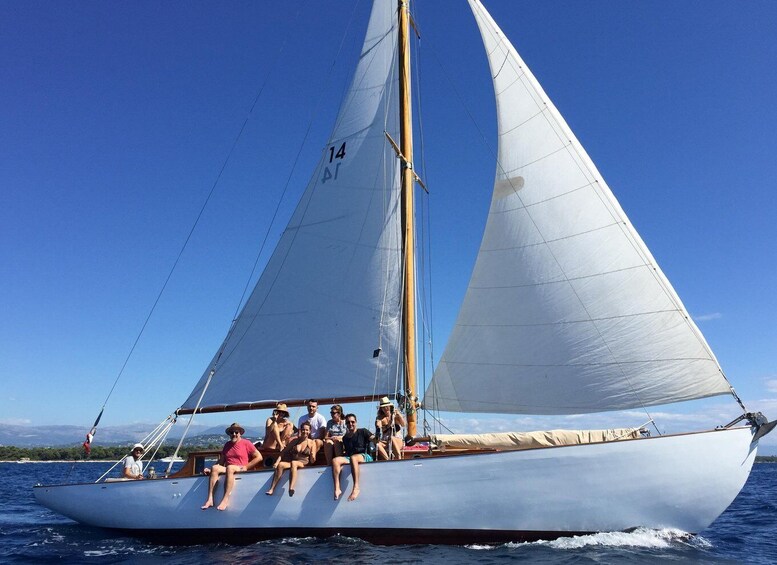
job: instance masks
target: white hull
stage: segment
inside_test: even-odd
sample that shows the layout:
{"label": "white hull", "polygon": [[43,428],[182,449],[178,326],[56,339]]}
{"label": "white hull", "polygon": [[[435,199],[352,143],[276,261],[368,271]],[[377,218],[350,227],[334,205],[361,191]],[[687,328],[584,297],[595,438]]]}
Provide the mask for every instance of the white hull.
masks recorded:
{"label": "white hull", "polygon": [[35,487],[37,502],[86,525],[119,529],[183,542],[216,539],[248,541],[271,537],[344,534],[384,543],[493,541],[543,539],[578,533],[625,530],[636,527],[673,528],[694,533],[706,528],[729,506],[747,480],[757,450],[749,427],[718,431],[586,445],[375,463],[362,466],[361,495],[355,503],[346,500],[351,484],[349,466],[343,469],[344,494],[339,501],[333,501],[331,467],[302,469],[294,497],[288,497],[286,478],[272,497],[266,496],[271,471],[241,474],[228,511],[199,510],[206,497],[206,477]]}

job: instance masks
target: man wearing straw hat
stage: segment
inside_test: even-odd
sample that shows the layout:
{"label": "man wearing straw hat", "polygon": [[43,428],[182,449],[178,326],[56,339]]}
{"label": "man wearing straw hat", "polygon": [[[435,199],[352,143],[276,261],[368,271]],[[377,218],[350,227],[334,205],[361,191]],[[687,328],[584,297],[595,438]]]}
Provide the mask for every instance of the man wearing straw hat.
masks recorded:
{"label": "man wearing straw hat", "polygon": [[220,474],[226,473],[224,487],[224,496],[221,503],[217,506],[218,510],[223,511],[228,507],[230,498],[235,482],[235,474],[247,471],[255,467],[261,463],[261,456],[251,441],[241,437],[246,432],[239,424],[234,423],[224,431],[231,438],[223,447],[218,462],[209,469],[204,469],[204,474],[210,475],[208,497],[205,503],[201,508],[205,510],[213,506],[214,502],[214,493]]}

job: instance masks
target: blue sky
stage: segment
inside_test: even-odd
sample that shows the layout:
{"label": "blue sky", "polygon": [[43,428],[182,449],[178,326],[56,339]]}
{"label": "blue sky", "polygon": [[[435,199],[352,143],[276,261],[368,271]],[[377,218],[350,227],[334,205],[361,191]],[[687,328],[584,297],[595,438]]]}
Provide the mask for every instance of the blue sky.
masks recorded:
{"label": "blue sky", "polygon": [[[109,403],[104,422],[159,422],[184,400],[226,332],[277,203],[290,178],[279,212],[285,220],[300,194],[329,131],[360,44],[367,3],[166,2],[98,3],[7,2],[0,4],[0,300],[0,356],[3,360],[0,423],[89,425],[100,408],[247,115],[248,123],[159,305]],[[768,1],[712,2],[486,2],[486,6],[510,38],[586,148],[709,341],[728,376],[748,406],[777,418],[776,243],[777,101],[777,4]],[[425,179],[431,190],[436,354],[441,354],[480,241],[493,175],[493,100],[485,59],[471,15],[463,2],[418,1],[414,9],[422,35],[420,63]],[[735,403],[720,397],[703,403],[657,410],[670,432],[679,425],[716,424],[737,413]],[[492,421],[499,427],[533,426],[538,419],[506,418]],[[269,243],[276,241],[285,222],[269,227]],[[311,129],[296,168],[292,166],[309,124]],[[453,420],[470,428],[470,419]]]}

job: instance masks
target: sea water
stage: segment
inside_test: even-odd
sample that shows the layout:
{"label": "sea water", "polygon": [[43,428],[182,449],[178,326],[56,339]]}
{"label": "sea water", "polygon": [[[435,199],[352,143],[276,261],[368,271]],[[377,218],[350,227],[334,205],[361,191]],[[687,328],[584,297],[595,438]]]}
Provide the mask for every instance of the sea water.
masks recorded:
{"label": "sea water", "polygon": [[[653,563],[660,561],[764,564],[777,562],[777,464],[756,464],[747,484],[728,510],[706,530],[693,537],[681,531],[640,529],[629,533],[607,532],[542,542],[489,545],[448,546],[425,545],[381,547],[353,538],[335,537],[326,539],[298,538],[262,542],[246,546],[212,544],[180,547],[155,544],[103,530],[85,527],[39,506],[34,499],[31,487],[37,483],[49,484],[93,481],[109,468],[109,463],[0,463],[0,563],[135,563],[196,564],[204,562],[229,563],[364,563],[379,561],[386,563],[503,563],[509,561],[525,561],[533,563],[618,563],[622,562]],[[397,507],[401,509],[401,491],[397,491]],[[480,510],[473,509],[472,520],[476,521]]]}

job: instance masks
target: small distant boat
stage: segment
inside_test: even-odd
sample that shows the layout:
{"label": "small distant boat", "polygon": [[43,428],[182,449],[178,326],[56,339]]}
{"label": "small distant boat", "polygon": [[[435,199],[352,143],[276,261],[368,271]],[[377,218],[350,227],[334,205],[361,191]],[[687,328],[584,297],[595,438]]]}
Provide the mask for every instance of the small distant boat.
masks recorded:
{"label": "small distant boat", "polygon": [[354,78],[315,173],[253,292],[178,415],[273,408],[279,400],[296,407],[312,396],[322,402],[364,402],[384,395],[396,398],[406,414],[408,436],[427,448],[405,452],[404,460],[370,463],[361,470],[361,497],[355,502],[333,500],[331,470],[321,464],[301,469],[295,497],[264,496],[273,470],[242,473],[227,511],[199,510],[209,486],[201,471],[209,454],[192,452],[178,473],[154,480],[35,487],[35,497],[41,504],[85,524],[182,541],[222,540],[342,534],[385,543],[463,543],[531,540],[640,527],[680,529],[693,534],[709,526],[736,497],[750,473],[760,438],[775,426],[760,414],[749,413],[730,385],[707,342],[575,135],[480,0],[469,0],[486,49],[496,96],[499,146],[491,205],[477,261],[455,327],[424,396],[422,408],[467,413],[570,415],[630,409],[729,394],[742,407],[742,416],[714,430],[646,438],[639,429],[536,433],[531,436],[417,436],[417,405],[413,201],[415,173],[410,122],[408,0],[376,0]]}
{"label": "small distant boat", "polygon": [[184,459],[178,456],[168,456],[170,457],[165,457],[158,460],[165,463],[182,462],[184,461]]}

